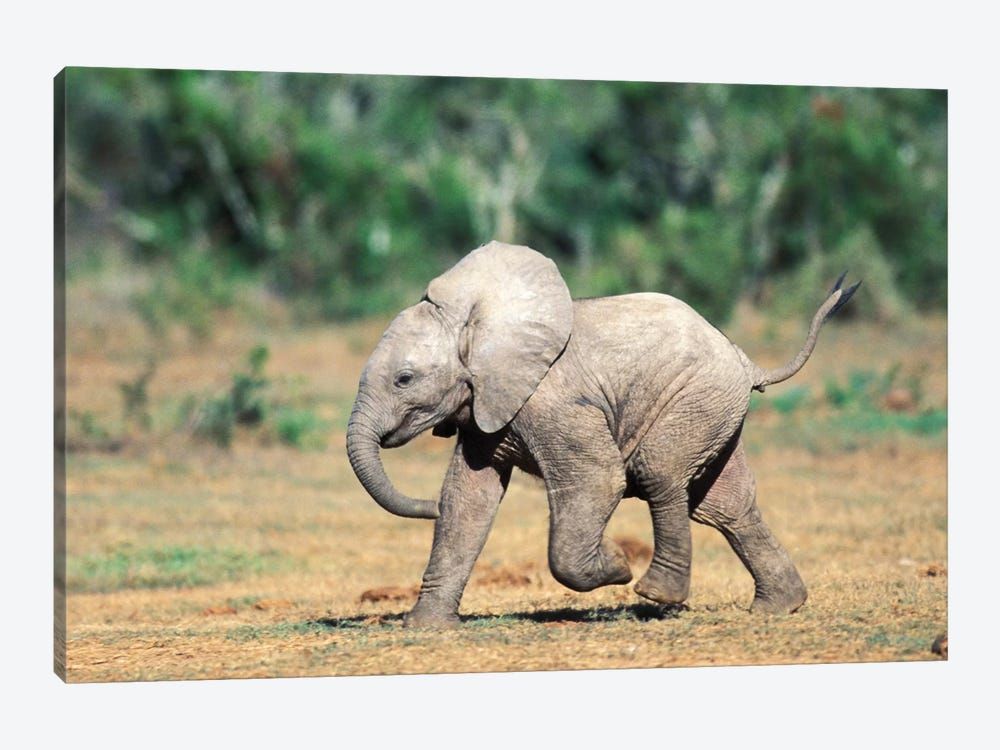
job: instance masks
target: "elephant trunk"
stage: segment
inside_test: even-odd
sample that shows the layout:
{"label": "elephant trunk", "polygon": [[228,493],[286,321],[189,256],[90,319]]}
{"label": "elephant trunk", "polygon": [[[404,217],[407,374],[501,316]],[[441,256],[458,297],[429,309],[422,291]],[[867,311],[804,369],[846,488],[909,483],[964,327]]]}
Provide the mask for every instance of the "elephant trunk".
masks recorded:
{"label": "elephant trunk", "polygon": [[432,501],[412,498],[398,491],[387,476],[380,458],[380,442],[383,432],[376,427],[371,417],[356,405],[349,422],[347,433],[347,452],[352,469],[365,489],[378,504],[389,512],[402,517],[432,519],[437,518],[439,514],[437,504]]}

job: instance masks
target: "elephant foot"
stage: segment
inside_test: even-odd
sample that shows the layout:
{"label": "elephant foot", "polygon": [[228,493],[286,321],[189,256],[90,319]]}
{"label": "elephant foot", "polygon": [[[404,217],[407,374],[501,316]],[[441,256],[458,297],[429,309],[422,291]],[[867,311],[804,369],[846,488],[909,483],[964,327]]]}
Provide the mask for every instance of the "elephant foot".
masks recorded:
{"label": "elephant foot", "polygon": [[605,539],[597,553],[590,558],[582,559],[576,554],[566,554],[562,548],[550,549],[550,570],[557,581],[574,591],[587,592],[603,586],[628,584],[632,579],[632,573],[626,556],[618,544]]}
{"label": "elephant foot", "polygon": [[622,548],[615,542],[608,541],[603,547],[605,551],[605,563],[606,579],[602,585],[622,585],[633,581],[633,576],[629,562]]}
{"label": "elephant foot", "polygon": [[421,607],[419,603],[411,611],[404,616],[404,626],[410,628],[426,628],[445,629],[460,626],[460,619],[455,612],[441,610],[428,607]]}
{"label": "elephant foot", "polygon": [[791,614],[801,607],[807,599],[807,589],[796,572],[794,578],[790,578],[780,589],[769,588],[765,590],[758,589],[750,609],[753,614]]}
{"label": "elephant foot", "polygon": [[689,592],[689,577],[670,573],[660,569],[650,568],[634,587],[634,591],[641,596],[657,603],[665,605],[680,604],[687,599]]}

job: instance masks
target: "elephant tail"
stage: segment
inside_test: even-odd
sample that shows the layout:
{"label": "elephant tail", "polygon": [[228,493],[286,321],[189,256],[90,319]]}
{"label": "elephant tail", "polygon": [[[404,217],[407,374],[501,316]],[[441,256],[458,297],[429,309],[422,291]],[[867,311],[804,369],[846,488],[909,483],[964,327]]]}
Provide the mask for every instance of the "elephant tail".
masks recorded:
{"label": "elephant tail", "polygon": [[846,275],[846,270],[838,279],[827,298],[817,311],[812,320],[807,338],[802,348],[792,360],[782,367],[774,369],[766,370],[754,365],[754,380],[752,388],[763,393],[766,386],[782,382],[792,377],[803,367],[814,349],[820,329],[826,320],[834,314],[848,302],[860,285],[860,281],[846,289],[840,288]]}

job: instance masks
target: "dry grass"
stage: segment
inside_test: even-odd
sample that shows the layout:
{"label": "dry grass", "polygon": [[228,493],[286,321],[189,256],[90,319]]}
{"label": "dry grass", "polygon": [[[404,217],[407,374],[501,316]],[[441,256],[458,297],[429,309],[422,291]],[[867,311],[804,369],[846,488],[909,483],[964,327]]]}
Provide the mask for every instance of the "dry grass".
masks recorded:
{"label": "dry grass", "polygon": [[[811,592],[806,606],[793,616],[751,617],[752,580],[716,532],[696,525],[692,594],[686,610],[662,612],[640,600],[627,585],[577,595],[554,582],[546,567],[547,510],[543,489],[537,481],[516,475],[462,603],[463,626],[450,632],[403,629],[400,616],[411,606],[429,548],[433,524],[390,517],[370,501],[355,481],[344,456],[342,427],[361,364],[381,325],[301,330],[267,321],[254,325],[230,320],[209,344],[170,343],[149,389],[157,427],[151,436],[131,438],[119,453],[70,452],[67,513],[69,570],[67,678],[73,682],[307,675],[408,673],[937,659],[931,643],[947,630],[946,457],[944,438],[887,429],[854,442],[825,434],[821,404],[784,416],[765,407],[751,415],[746,434],[763,512],[792,554]],[[272,348],[269,375],[293,378],[332,426],[325,452],[264,445],[242,434],[229,452],[197,444],[170,427],[167,411],[182,395],[221,389],[250,346],[262,340]],[[924,406],[945,407],[945,320],[928,318],[903,330],[886,331],[866,324],[829,327],[810,365],[794,381],[819,393],[826,373],[843,376],[851,369],[883,370],[894,361],[922,375]],[[121,406],[116,384],[138,373],[149,344],[140,326],[121,336],[100,336],[97,322],[70,332],[68,406],[113,425]],[[385,456],[389,474],[412,493],[436,494],[450,453],[450,442],[427,436]],[[769,329],[767,322],[746,312],[728,332],[764,365],[784,360],[798,344],[804,324]],[[626,499],[611,522],[610,535],[630,541],[635,575],[641,575],[652,531],[644,504]]]}

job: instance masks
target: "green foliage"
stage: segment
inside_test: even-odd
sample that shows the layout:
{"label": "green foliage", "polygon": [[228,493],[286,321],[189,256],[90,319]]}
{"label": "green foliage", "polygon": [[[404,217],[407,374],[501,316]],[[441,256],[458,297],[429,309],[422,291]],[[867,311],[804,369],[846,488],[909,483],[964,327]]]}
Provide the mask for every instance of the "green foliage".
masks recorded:
{"label": "green foliage", "polygon": [[108,429],[102,424],[94,413],[88,410],[80,413],[71,410],[70,413],[71,422],[76,424],[80,433],[85,439],[100,442],[107,440],[110,436]]}
{"label": "green foliage", "polygon": [[280,441],[292,447],[321,449],[325,447],[325,441],[322,434],[327,425],[311,410],[285,407],[278,410],[275,415],[275,428]]}
{"label": "green foliage", "polygon": [[206,401],[195,415],[193,434],[209,439],[220,447],[228,448],[231,444],[236,425],[258,425],[264,420],[267,410],[262,392],[270,383],[263,375],[263,369],[269,356],[269,351],[265,345],[257,345],[247,354],[247,371],[234,373],[228,391]]}
{"label": "green foliage", "polygon": [[[781,316],[800,318],[812,316],[832,282],[845,270],[849,270],[849,282],[860,278],[863,282],[850,304],[837,313],[837,318],[862,316],[889,324],[896,324],[914,307],[902,294],[888,257],[869,226],[862,226],[844,236],[841,242],[828,253],[809,256],[798,267],[776,279],[773,285],[775,299],[768,304],[771,310]],[[921,300],[912,300],[917,304],[922,304]]]}
{"label": "green foliage", "polygon": [[881,370],[851,370],[843,378],[829,376],[825,379],[820,397],[810,399],[808,386],[799,386],[778,392],[778,387],[751,399],[751,412],[773,410],[784,417],[779,421],[764,424],[763,428],[772,431],[772,439],[802,447],[819,454],[834,450],[857,450],[894,435],[909,435],[924,438],[939,438],[946,433],[948,420],[946,407],[924,404],[923,367],[905,373],[901,364],[896,362]]}
{"label": "green foliage", "polygon": [[[878,433],[898,431],[930,437],[941,433],[947,428],[947,411],[943,408],[921,408],[923,389],[921,372],[911,373],[903,383],[901,364],[895,363],[883,372],[852,370],[843,383],[829,377],[825,382],[824,390],[826,401],[841,412],[834,421],[835,427],[859,433]],[[894,411],[887,402],[891,392],[898,387],[905,396],[906,401]]]}
{"label": "green foliage", "polygon": [[211,441],[221,448],[229,448],[232,442],[235,426],[235,414],[231,395],[228,393],[208,399],[197,413],[193,427],[193,434]]}
{"label": "green foliage", "polygon": [[946,304],[946,93],[942,91],[765,86],[70,68],[67,78],[68,216],[80,239],[70,247],[70,271],[91,266],[93,253],[124,245],[135,259],[163,268],[152,288],[136,297],[136,307],[155,330],[177,320],[199,335],[210,334],[212,310],[233,304],[232,279],[248,274],[323,317],[344,318],[396,311],[437,273],[489,238],[528,244],[555,258],[578,296],[653,289],[681,296],[717,323],[723,323],[740,293],[766,294],[769,280],[786,275],[811,306],[845,263],[867,282],[853,314],[891,315],[905,302],[923,307]]}
{"label": "green foliage", "polygon": [[809,396],[809,388],[806,386],[794,386],[787,389],[770,399],[770,405],[777,411],[782,414],[790,414],[804,404]]}
{"label": "green foliage", "polygon": [[946,409],[930,409],[916,413],[900,413],[874,410],[870,411],[860,410],[847,412],[834,419],[831,426],[835,429],[856,434],[878,434],[890,432],[901,432],[922,436],[934,436],[942,433],[946,430],[948,421]]}
{"label": "green foliage", "polygon": [[266,407],[261,391],[266,388],[269,382],[263,375],[263,368],[269,357],[269,349],[263,345],[256,345],[247,356],[248,371],[234,374],[230,394],[233,418],[236,423],[244,425],[257,425],[265,419]]}
{"label": "green foliage", "polygon": [[114,452],[121,449],[126,442],[119,427],[112,428],[104,422],[93,412],[88,410],[80,412],[70,408],[68,415],[68,419],[66,427],[66,444],[70,452],[84,451]]}
{"label": "green foliage", "polygon": [[104,592],[125,589],[173,587],[207,585],[223,581],[234,580],[274,569],[280,562],[275,552],[257,554],[235,549],[172,546],[161,548],[136,548],[130,545],[123,545],[106,553],[69,557],[67,561],[68,589],[75,592]]}
{"label": "green foliage", "polygon": [[177,322],[185,326],[196,338],[205,339],[211,334],[212,312],[232,306],[234,295],[234,274],[209,253],[201,251],[180,251],[170,263],[160,263],[160,272],[154,275],[150,288],[133,295],[132,302],[133,307],[155,335],[163,335],[171,323]]}
{"label": "green foliage", "polygon": [[126,427],[135,427],[147,432],[152,426],[152,417],[149,411],[149,404],[148,385],[156,370],[156,365],[154,361],[150,360],[142,372],[133,380],[119,383],[119,389],[123,402],[123,421]]}
{"label": "green foliage", "polygon": [[[227,391],[204,401],[193,413],[193,434],[210,441],[222,448],[230,448],[238,427],[249,428],[264,428],[262,435],[272,439],[276,436],[281,443],[300,449],[320,449],[325,447],[325,432],[328,426],[311,408],[298,408],[281,402],[268,394],[272,382],[263,372],[269,356],[269,349],[263,345],[257,345],[247,354],[245,370],[234,373]],[[192,401],[188,399],[181,403],[180,414],[191,413]]]}
{"label": "green foliage", "polygon": [[868,410],[882,408],[882,403],[892,387],[897,383],[902,366],[896,362],[882,373],[866,370],[851,370],[844,383],[838,382],[835,378],[829,377],[824,381],[824,392],[826,400],[831,406],[841,409],[855,408]]}

